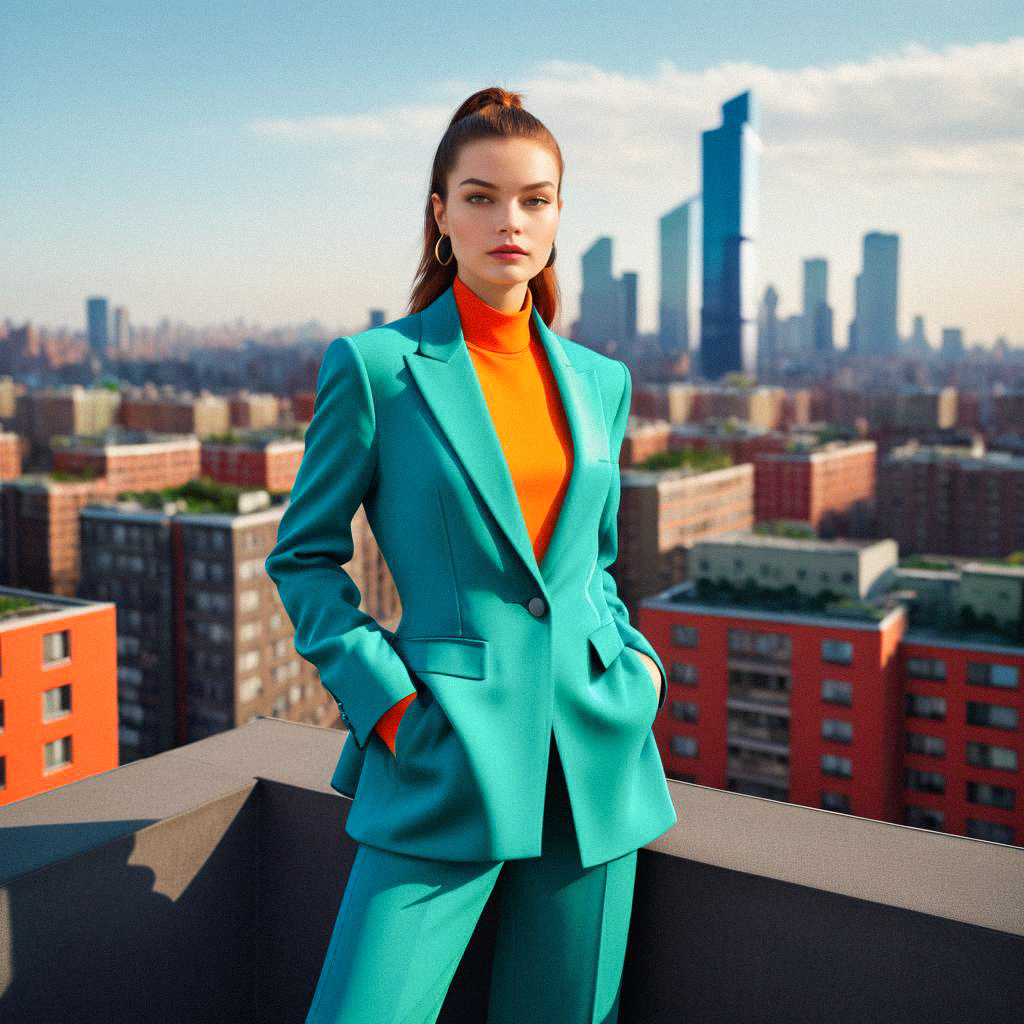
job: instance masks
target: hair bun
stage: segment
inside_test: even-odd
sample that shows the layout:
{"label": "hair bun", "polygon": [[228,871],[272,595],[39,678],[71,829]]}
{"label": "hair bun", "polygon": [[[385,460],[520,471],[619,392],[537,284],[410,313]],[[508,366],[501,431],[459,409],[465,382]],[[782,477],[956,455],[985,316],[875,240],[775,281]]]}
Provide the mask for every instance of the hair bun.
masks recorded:
{"label": "hair bun", "polygon": [[451,119],[451,125],[471,115],[498,108],[522,109],[521,97],[519,93],[506,90],[500,87],[494,86],[479,91],[473,94],[462,103]]}

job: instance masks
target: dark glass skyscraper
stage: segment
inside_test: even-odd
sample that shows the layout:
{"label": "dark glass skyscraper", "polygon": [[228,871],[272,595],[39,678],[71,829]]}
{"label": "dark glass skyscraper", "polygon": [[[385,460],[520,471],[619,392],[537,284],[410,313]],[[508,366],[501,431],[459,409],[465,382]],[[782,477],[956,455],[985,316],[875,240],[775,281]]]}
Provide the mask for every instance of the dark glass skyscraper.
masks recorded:
{"label": "dark glass skyscraper", "polygon": [[753,93],[747,92],[728,100],[722,107],[722,126],[702,133],[703,267],[701,323],[701,368],[706,378],[715,380],[732,371],[756,373],[756,346],[755,245],[758,217],[761,141],[759,135],[760,119]]}
{"label": "dark glass skyscraper", "polygon": [[899,349],[898,314],[898,285],[899,235],[873,232],[865,235],[863,241],[863,268],[855,283],[855,312],[850,334],[851,348],[859,355],[889,356],[897,354]]}
{"label": "dark glass skyscraper", "polygon": [[695,196],[662,216],[659,221],[660,273],[659,320],[659,338],[662,351],[666,356],[696,348],[695,312],[699,307],[701,244],[701,201],[699,196]]}

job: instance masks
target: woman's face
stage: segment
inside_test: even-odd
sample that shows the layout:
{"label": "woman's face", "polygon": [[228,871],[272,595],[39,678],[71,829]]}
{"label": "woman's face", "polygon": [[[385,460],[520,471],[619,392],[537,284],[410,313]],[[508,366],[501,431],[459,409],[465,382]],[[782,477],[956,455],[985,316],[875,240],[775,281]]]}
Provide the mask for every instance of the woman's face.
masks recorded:
{"label": "woman's face", "polygon": [[[563,200],[557,197],[558,167],[554,154],[543,144],[528,139],[486,139],[464,144],[447,182],[448,198],[444,204],[436,192],[431,195],[436,223],[442,233],[449,235],[459,278],[487,303],[508,313],[520,310],[525,299],[527,283],[546,265],[555,239]],[[502,257],[492,251],[508,243],[521,248],[523,255]]]}

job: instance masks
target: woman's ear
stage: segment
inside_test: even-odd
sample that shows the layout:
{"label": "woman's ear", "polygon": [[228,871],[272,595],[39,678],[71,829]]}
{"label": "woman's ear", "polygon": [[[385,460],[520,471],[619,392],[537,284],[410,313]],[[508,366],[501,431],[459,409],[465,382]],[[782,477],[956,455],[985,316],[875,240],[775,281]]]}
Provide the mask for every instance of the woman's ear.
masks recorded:
{"label": "woman's ear", "polygon": [[447,234],[446,223],[446,219],[444,209],[444,205],[438,194],[435,192],[431,194],[431,201],[433,206],[434,218],[439,230],[443,234]]}

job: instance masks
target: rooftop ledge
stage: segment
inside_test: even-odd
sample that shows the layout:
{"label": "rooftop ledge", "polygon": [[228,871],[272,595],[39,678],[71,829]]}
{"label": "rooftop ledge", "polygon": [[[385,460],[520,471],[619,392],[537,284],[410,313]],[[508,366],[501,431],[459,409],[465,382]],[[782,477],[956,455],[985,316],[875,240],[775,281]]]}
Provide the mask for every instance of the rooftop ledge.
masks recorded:
{"label": "rooftop ledge", "polygon": [[[342,830],[350,802],[327,785],[345,733],[264,717],[240,728],[0,808],[0,1017],[6,1024],[75,1021],[300,1022],[305,1018],[356,846]],[[619,1021],[716,1024],[828,1022],[832,1024],[1019,1021],[1024,995],[1024,849],[944,834],[672,781],[679,824],[640,853]],[[483,1021],[496,919],[489,902],[449,991],[441,1023]]]}

